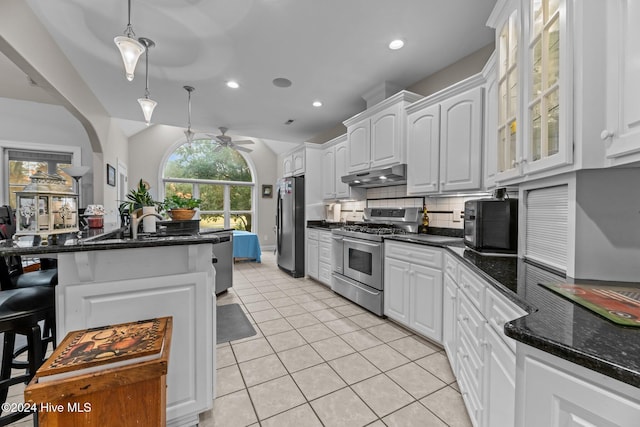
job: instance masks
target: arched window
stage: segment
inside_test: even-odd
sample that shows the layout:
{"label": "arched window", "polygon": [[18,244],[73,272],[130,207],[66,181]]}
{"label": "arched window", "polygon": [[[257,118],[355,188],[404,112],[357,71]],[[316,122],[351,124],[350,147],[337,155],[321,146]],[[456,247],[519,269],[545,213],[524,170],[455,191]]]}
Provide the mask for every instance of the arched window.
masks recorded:
{"label": "arched window", "polygon": [[201,228],[232,228],[241,230],[252,231],[254,188],[254,177],[249,163],[239,152],[231,148],[219,146],[207,138],[194,140],[191,144],[182,144],[168,158],[163,171],[163,180],[166,197],[178,193],[191,195],[202,200],[200,211]]}

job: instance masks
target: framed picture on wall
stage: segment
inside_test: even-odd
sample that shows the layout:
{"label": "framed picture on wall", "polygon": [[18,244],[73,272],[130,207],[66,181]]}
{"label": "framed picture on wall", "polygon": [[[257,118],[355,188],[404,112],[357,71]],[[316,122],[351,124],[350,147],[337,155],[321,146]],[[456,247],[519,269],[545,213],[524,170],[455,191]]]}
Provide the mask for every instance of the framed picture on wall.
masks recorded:
{"label": "framed picture on wall", "polygon": [[273,186],[271,185],[262,185],[262,197],[265,198],[272,198],[273,192]]}
{"label": "framed picture on wall", "polygon": [[116,186],[116,171],[114,167],[107,163],[106,168],[107,166],[107,184],[111,186]]}

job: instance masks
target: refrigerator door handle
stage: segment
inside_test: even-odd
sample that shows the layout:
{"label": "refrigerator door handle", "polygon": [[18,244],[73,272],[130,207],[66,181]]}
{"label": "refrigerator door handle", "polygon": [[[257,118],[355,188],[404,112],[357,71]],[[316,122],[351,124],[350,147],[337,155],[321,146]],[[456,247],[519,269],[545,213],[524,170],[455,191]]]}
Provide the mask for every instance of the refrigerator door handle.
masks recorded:
{"label": "refrigerator door handle", "polygon": [[282,235],[282,199],[279,191],[278,190],[277,213],[276,223],[277,227],[277,245],[278,253],[281,253]]}

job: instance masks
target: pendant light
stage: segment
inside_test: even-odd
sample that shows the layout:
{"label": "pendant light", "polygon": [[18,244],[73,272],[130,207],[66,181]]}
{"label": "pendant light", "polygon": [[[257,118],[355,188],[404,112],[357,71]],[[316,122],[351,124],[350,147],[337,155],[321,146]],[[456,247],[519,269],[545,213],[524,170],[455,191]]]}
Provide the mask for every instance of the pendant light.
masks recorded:
{"label": "pendant light", "polygon": [[147,126],[149,126],[151,118],[153,111],[157,104],[157,102],[149,98],[150,93],[149,91],[148,56],[149,48],[154,47],[155,43],[150,39],[141,37],[139,40],[145,47],[145,57],[146,67],[145,65],[146,73],[145,94],[144,98],[139,98],[138,101],[142,109],[144,115],[145,121]]}
{"label": "pendant light", "polygon": [[128,0],[128,23],[123,36],[115,36],[114,41],[121,54],[125,69],[125,75],[128,81],[132,81],[134,78],[134,74],[137,63],[141,54],[145,52],[145,46],[136,39],[131,22],[131,0]]}
{"label": "pendant light", "polygon": [[193,138],[195,134],[191,129],[191,94],[195,89],[194,87],[190,86],[183,86],[183,87],[188,93],[188,129],[184,131],[186,138],[188,144],[192,144]]}

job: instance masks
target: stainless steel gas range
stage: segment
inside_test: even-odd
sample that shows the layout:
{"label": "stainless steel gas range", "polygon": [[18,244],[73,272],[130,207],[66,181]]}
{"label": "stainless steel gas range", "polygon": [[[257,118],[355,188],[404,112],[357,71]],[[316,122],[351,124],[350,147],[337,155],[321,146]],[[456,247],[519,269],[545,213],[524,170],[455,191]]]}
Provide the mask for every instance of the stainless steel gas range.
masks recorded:
{"label": "stainless steel gas range", "polygon": [[364,208],[364,222],[332,230],[333,248],[333,257],[332,290],[380,316],[383,316],[384,274],[383,270],[384,260],[383,240],[385,236],[396,234],[416,233],[421,222],[422,208]]}

